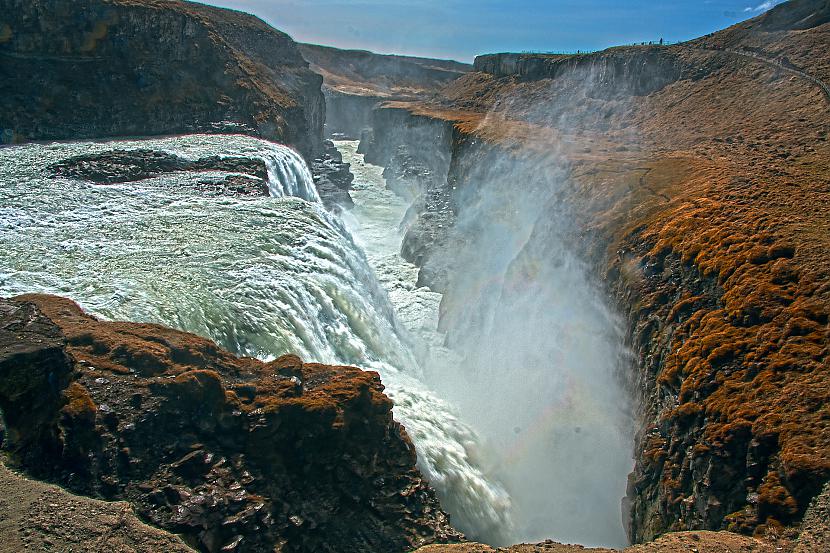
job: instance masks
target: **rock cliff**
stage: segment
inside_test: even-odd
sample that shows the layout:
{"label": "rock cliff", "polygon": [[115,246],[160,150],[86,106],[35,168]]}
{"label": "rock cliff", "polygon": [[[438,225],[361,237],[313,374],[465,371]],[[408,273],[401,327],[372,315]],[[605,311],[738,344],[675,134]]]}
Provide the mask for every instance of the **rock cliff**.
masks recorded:
{"label": "rock cliff", "polygon": [[54,481],[81,495],[128,502],[147,523],[180,535],[189,546],[208,552],[229,551],[406,551],[426,543],[459,539],[434,495],[415,468],[415,450],[401,426],[392,420],[391,401],[385,396],[377,374],[353,368],[309,364],[289,355],[268,363],[232,356],[208,340],[156,325],[99,321],[85,314],[71,301],[56,297],[31,295],[0,301],[0,404],[4,424],[3,447],[12,462],[36,478]]}
{"label": "rock cliff", "polygon": [[416,99],[434,95],[443,86],[472,69],[470,65],[453,61],[394,55],[384,55],[361,50],[346,50],[310,44],[300,44],[299,48],[306,60],[310,62],[312,70],[323,76],[327,110],[326,123],[328,134],[344,134],[358,139],[363,128],[371,126],[371,110],[379,101],[395,99]]}
{"label": "rock cliff", "polygon": [[[566,171],[569,185],[544,199],[553,214],[564,204],[577,224],[570,239],[593,267],[628,320],[627,339],[636,357],[629,385],[639,404],[636,464],[629,483],[630,538],[640,543],[671,530],[725,529],[756,534],[796,533],[806,509],[830,476],[829,374],[830,252],[826,229],[830,227],[830,176],[822,160],[830,156],[827,84],[829,8],[827,2],[787,2],[759,18],[687,44],[618,49],[579,57],[508,55],[479,58],[475,71],[446,86],[441,97],[430,102],[388,103],[375,110],[373,134],[365,140],[367,156],[387,165],[387,174],[410,176],[409,183],[424,197],[438,193],[447,199],[441,205],[417,200],[412,220],[428,221],[432,213],[450,213],[439,225],[412,225],[404,246],[422,266],[422,280],[446,292],[442,305],[445,315],[454,300],[452,285],[453,261],[466,242],[445,224],[474,200],[480,179],[499,180],[518,194],[550,170]],[[545,233],[545,221],[540,220],[535,232]],[[421,178],[433,170],[438,180]]]}
{"label": "rock cliff", "polygon": [[556,79],[563,77],[570,78],[581,73],[591,78],[597,90],[602,90],[606,97],[634,95],[641,96],[654,92],[683,76],[681,62],[671,50],[664,48],[618,47],[595,54],[558,55],[525,54],[503,53],[478,56],[475,60],[474,69],[497,77],[516,77],[522,80]]}
{"label": "rock cliff", "polygon": [[311,71],[291,38],[248,14],[175,0],[115,0],[51,1],[5,0],[0,20],[0,131],[5,142],[207,132],[241,132],[292,145],[309,158],[322,149],[322,127],[326,115],[320,77]]}

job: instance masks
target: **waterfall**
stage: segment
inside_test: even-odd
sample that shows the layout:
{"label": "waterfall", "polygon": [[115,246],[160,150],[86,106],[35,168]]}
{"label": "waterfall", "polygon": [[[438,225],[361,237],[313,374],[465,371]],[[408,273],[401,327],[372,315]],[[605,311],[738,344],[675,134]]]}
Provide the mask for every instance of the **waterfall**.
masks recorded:
{"label": "waterfall", "polygon": [[[394,406],[394,417],[405,426],[416,448],[419,467],[459,519],[481,527],[509,528],[510,497],[478,465],[483,454],[478,436],[424,384],[422,372],[386,293],[342,222],[323,208],[317,196],[304,161],[292,150],[246,136],[193,136],[109,143],[69,143],[12,147],[0,150],[0,282],[5,296],[39,291],[69,296],[91,312],[103,318],[155,322],[209,337],[230,351],[267,360],[292,351],[307,360],[335,364],[347,364],[378,371]],[[193,192],[204,174],[181,172],[130,183],[100,186],[72,179],[51,179],[39,168],[75,155],[133,148],[156,149],[194,158],[216,155],[250,156],[268,162],[273,198],[220,197]]]}
{"label": "waterfall", "polygon": [[442,305],[442,321],[449,343],[464,360],[433,371],[426,381],[458,410],[489,443],[488,471],[503,483],[515,504],[516,541],[532,542],[551,537],[559,541],[596,546],[624,546],[626,542],[620,507],[631,466],[631,426],[626,395],[617,374],[625,358],[620,320],[609,306],[574,245],[574,222],[559,193],[569,184],[565,164],[559,168],[495,156],[473,167],[466,176],[473,185],[460,189],[458,202],[462,207],[455,229],[465,246],[451,252],[455,264]]}
{"label": "waterfall", "polygon": [[295,150],[275,144],[263,158],[267,167],[269,191],[272,197],[294,196],[302,198],[308,201],[319,202],[320,198],[307,165],[303,159]]}

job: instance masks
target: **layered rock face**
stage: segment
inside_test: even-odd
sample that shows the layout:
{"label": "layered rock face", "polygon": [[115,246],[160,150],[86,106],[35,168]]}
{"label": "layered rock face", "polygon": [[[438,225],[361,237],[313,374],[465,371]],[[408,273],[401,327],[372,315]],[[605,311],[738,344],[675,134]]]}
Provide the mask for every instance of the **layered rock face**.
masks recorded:
{"label": "layered rock face", "polygon": [[[464,213],[482,179],[500,179],[519,194],[549,169],[566,170],[568,184],[538,201],[549,202],[551,214],[565,204],[576,222],[571,240],[600,276],[628,322],[627,337],[637,362],[630,386],[639,404],[634,470],[629,481],[630,538],[640,543],[669,530],[726,529],[749,533],[795,532],[808,506],[830,476],[830,394],[828,318],[830,299],[828,172],[823,160],[830,156],[828,107],[828,3],[791,2],[747,23],[681,46],[624,49],[575,58],[512,56],[480,59],[477,71],[450,84],[436,102],[385,105],[375,113],[374,139],[367,137],[367,158],[376,155],[391,175],[421,174],[421,159],[449,159],[446,179],[420,188],[442,188],[454,214]],[[435,224],[427,234],[414,227],[407,239],[428,276],[436,264],[452,275],[455,248],[464,246],[463,238]],[[414,132],[409,140],[396,129],[417,127],[423,135],[444,136],[433,143]],[[438,282],[446,306],[453,305],[452,287]],[[429,211],[422,202],[412,217],[422,219]],[[401,145],[410,155],[394,157]],[[537,232],[544,232],[545,220],[538,221]]]}
{"label": "layered rock face", "polygon": [[362,130],[371,126],[371,109],[380,101],[400,99],[416,99],[432,96],[443,86],[469,71],[472,66],[454,61],[392,55],[385,55],[359,50],[346,50],[310,44],[300,44],[299,48],[313,70],[323,76],[327,110],[326,117],[326,130],[329,135],[344,135],[358,139]]}
{"label": "layered rock face", "polygon": [[635,95],[642,96],[656,91],[681,77],[683,70],[681,61],[669,50],[661,48],[646,49],[637,47],[619,47],[591,55],[547,55],[506,53],[477,56],[474,65],[475,71],[487,73],[498,78],[507,77],[529,80],[567,78],[579,73],[589,74],[597,89],[602,91],[605,97]]}
{"label": "layered rock face", "polygon": [[446,284],[447,268],[440,256],[430,254],[446,250],[448,231],[454,225],[456,208],[448,181],[453,153],[453,125],[439,119],[414,115],[404,107],[398,108],[394,102],[372,112],[372,129],[363,133],[359,152],[365,152],[365,161],[384,166],[383,174],[388,188],[413,201],[404,221],[406,231],[402,247],[402,257],[420,267],[418,286],[427,285],[442,291]]}
{"label": "layered rock face", "polygon": [[322,128],[326,114],[320,77],[309,69],[291,38],[250,15],[188,2],[155,0],[128,0],[40,1],[8,0],[0,17],[0,120],[4,141],[132,136],[194,132],[241,132],[292,145],[309,158],[322,149]]}
{"label": "layered rock face", "polygon": [[73,302],[58,297],[30,295],[0,301],[0,400],[5,426],[3,445],[12,461],[36,477],[51,480],[87,496],[128,501],[145,521],[181,536],[191,546],[203,551],[405,551],[426,543],[458,539],[432,492],[415,469],[415,451],[401,426],[392,420],[390,400],[385,396],[377,374],[353,368],[308,364],[291,355],[269,363],[232,356],[208,340],[156,325],[99,321],[83,313]]}
{"label": "layered rock face", "polygon": [[315,185],[326,207],[335,210],[352,208],[354,203],[349,193],[354,177],[350,170],[350,164],[343,162],[342,156],[331,141],[327,140],[324,143],[324,152],[312,161],[310,165]]}

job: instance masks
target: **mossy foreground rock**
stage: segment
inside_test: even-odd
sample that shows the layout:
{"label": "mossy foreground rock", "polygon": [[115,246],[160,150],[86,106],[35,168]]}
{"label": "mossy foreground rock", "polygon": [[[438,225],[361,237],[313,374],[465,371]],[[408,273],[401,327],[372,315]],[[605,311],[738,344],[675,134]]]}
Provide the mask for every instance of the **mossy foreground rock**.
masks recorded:
{"label": "mossy foreground rock", "polygon": [[97,321],[69,300],[51,296],[29,295],[0,301],[0,403],[7,427],[3,445],[12,460],[33,476],[59,483],[74,492],[104,499],[128,500],[145,521],[183,536],[186,543],[203,551],[406,551],[429,542],[459,539],[430,489],[415,468],[415,451],[401,426],[392,420],[391,405],[376,374],[353,368],[304,363],[293,355],[268,363],[233,356],[206,339],[156,325]]}

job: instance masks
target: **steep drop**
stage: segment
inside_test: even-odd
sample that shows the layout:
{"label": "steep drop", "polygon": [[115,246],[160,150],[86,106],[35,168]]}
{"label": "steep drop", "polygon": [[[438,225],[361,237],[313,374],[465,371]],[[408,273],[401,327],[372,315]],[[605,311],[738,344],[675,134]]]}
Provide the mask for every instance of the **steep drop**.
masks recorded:
{"label": "steep drop", "polygon": [[247,137],[194,135],[165,139],[109,143],[30,145],[0,150],[0,214],[0,282],[5,293],[46,292],[72,296],[93,313],[111,319],[155,322],[207,336],[234,353],[270,360],[289,352],[325,363],[354,365],[378,371],[395,406],[395,416],[406,428],[416,446],[420,468],[443,497],[456,497],[459,515],[487,528],[508,525],[505,493],[478,468],[478,437],[423,382],[422,372],[388,297],[344,225],[317,202],[295,197],[249,198],[202,193],[201,182],[226,176],[223,172],[174,172],[139,181],[102,186],[71,178],[49,178],[46,166],[75,155],[138,148],[158,150],[188,158],[222,155],[249,156],[272,166],[270,187],[274,194],[300,194],[313,201],[317,195],[301,159],[285,148]]}

